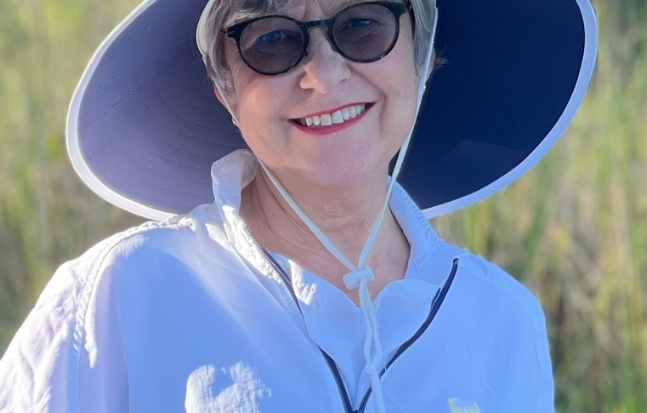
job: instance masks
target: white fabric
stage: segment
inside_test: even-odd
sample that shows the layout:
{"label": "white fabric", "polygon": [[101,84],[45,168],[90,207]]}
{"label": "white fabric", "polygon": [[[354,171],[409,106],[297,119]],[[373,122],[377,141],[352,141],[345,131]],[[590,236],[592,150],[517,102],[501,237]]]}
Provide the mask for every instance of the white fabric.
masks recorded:
{"label": "white fabric", "polygon": [[[290,277],[298,303],[255,242],[238,214],[241,190],[255,175],[257,166],[251,153],[240,150],[216,163],[213,169],[216,204],[201,206],[188,215],[131,229],[101,242],[78,259],[63,265],[55,274],[0,362],[0,412],[339,412],[345,412],[335,381],[318,347],[327,352],[339,367],[355,410],[371,384],[364,370],[363,341],[366,330],[364,315],[342,291],[284,257],[274,254]],[[388,284],[372,302],[383,354],[376,370],[381,370],[397,350],[426,320],[432,300],[449,275],[453,259],[458,258],[458,268],[453,285],[435,319],[415,343],[396,360],[381,379],[386,412],[553,412],[553,383],[543,314],[534,297],[522,286],[497,267],[440,239],[405,192],[396,184],[389,204],[412,248],[405,278]],[[375,411],[369,401],[365,412]]]}

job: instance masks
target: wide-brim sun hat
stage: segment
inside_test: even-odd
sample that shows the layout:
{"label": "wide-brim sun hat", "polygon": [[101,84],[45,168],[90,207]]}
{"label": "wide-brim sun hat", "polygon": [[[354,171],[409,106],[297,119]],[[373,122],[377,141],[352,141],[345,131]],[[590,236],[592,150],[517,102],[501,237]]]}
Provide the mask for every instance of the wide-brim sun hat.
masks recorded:
{"label": "wide-brim sun hat", "polygon": [[[437,0],[438,20],[435,48],[447,62],[431,76],[399,181],[429,219],[462,208],[488,197],[519,178],[545,155],[563,133],[578,109],[592,76],[597,48],[597,28],[593,9],[588,0],[501,0],[494,3],[462,0]],[[210,171],[213,162],[246,145],[228,111],[217,100],[196,43],[196,27],[208,0],[147,0],[129,15],[103,42],[89,63],[74,94],[67,117],[67,149],[76,172],[93,191],[112,204],[146,218],[160,220],[176,214],[187,213],[199,205],[214,202]]]}

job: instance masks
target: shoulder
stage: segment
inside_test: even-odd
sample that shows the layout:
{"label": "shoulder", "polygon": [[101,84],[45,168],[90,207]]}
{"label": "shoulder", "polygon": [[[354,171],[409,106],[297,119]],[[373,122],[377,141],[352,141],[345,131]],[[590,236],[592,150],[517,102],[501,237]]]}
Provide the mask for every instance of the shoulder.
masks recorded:
{"label": "shoulder", "polygon": [[459,293],[455,299],[461,303],[461,308],[469,308],[471,312],[478,313],[484,317],[501,317],[500,320],[518,325],[520,331],[526,331],[537,340],[545,340],[546,336],[545,317],[541,304],[535,295],[524,285],[502,268],[478,255],[449,243],[444,243],[446,248],[454,258],[458,259],[458,271],[454,282]]}
{"label": "shoulder", "polygon": [[[478,347],[471,350],[474,354],[480,354],[490,378],[491,387],[501,394],[515,395],[520,400],[536,400],[537,411],[553,411],[554,388],[548,338],[544,313],[538,300],[529,289],[500,267],[473,253],[456,248],[459,267],[452,288],[457,287],[455,291],[452,320],[448,323],[454,332],[460,331],[460,337],[469,337]],[[510,398],[505,401],[509,402],[515,398]],[[446,297],[450,299],[452,291]]]}
{"label": "shoulder", "polygon": [[41,295],[34,310],[38,310],[40,306],[50,306],[67,301],[63,307],[68,310],[66,316],[82,326],[88,321],[86,315],[90,313],[97,300],[101,301],[102,297],[113,296],[137,285],[142,288],[162,279],[173,268],[181,268],[180,274],[187,274],[191,262],[197,261],[195,256],[205,253],[206,240],[210,240],[204,223],[189,216],[177,216],[161,222],[148,222],[113,235],[96,244],[79,257],[63,264],[55,273]]}
{"label": "shoulder", "polygon": [[475,254],[452,246],[458,266],[453,283],[447,295],[443,309],[447,310],[444,317],[439,317],[439,330],[446,332],[445,340],[449,340],[452,348],[461,350],[460,360],[468,360],[471,371],[482,371],[494,393],[511,395],[501,402],[508,406],[501,411],[508,411],[515,406],[514,400],[523,401],[536,400],[537,412],[553,411],[554,385],[544,313],[538,300],[531,291],[500,267]]}
{"label": "shoulder", "polygon": [[172,245],[184,243],[189,247],[191,235],[194,231],[192,220],[178,219],[161,223],[150,222],[114,235],[96,244],[79,257],[60,266],[47,284],[34,307],[12,340],[0,362],[0,411],[6,408],[12,411],[26,411],[40,404],[45,404],[54,410],[79,411],[78,400],[82,373],[79,369],[88,362],[89,354],[96,345],[98,331],[114,331],[99,323],[110,324],[112,316],[103,309],[114,296],[119,275],[113,269],[120,266],[137,266],[137,262],[145,262],[155,255],[163,256]]}
{"label": "shoulder", "polygon": [[155,255],[160,255],[172,250],[179,245],[187,245],[195,232],[195,221],[183,218],[171,221],[157,222],[148,222],[113,235],[96,244],[79,257],[61,265],[44,291],[39,301],[47,300],[49,290],[59,290],[58,283],[65,285],[73,282],[79,290],[77,295],[87,295],[95,286],[97,279],[108,266],[123,263],[135,263],[146,260]]}
{"label": "shoulder", "polygon": [[492,292],[498,297],[504,298],[514,303],[517,308],[537,323],[544,324],[544,314],[541,306],[536,296],[524,285],[502,268],[478,255],[470,252],[466,252],[464,261],[467,267],[471,270],[469,273],[475,283],[478,283]]}
{"label": "shoulder", "polygon": [[174,245],[179,245],[190,238],[195,228],[194,221],[187,219],[178,219],[174,221],[162,222],[149,222],[113,235],[97,243],[80,256],[61,265],[51,278],[38,299],[32,313],[36,312],[44,307],[56,308],[69,318],[82,319],[82,313],[87,309],[87,303],[106,268],[117,263],[130,262],[136,262],[156,254],[163,254],[165,250],[172,250]]}

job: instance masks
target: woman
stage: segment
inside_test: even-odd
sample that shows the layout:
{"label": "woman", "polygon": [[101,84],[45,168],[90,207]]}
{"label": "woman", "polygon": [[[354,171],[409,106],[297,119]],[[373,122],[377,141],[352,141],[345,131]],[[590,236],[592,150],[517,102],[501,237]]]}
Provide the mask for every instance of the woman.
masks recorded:
{"label": "woman", "polygon": [[[595,53],[595,20],[587,0],[507,0],[488,5],[419,0],[409,2],[317,1],[151,0],[143,4],[112,33],[91,61],[71,104],[68,126],[69,154],[80,177],[100,196],[129,211],[157,220],[109,238],[58,270],[0,363],[0,411],[140,412],[358,412],[553,412],[553,384],[543,313],[530,293],[499,268],[440,239],[425,219],[477,202],[509,184],[543,156],[571,120],[590,79]],[[436,21],[439,29],[435,48],[447,57],[448,66],[435,72],[423,106],[425,84],[432,72]],[[401,187],[396,181],[408,151]],[[200,54],[213,84],[207,82]],[[417,117],[416,139],[410,138]],[[390,179],[390,162],[397,155]]]}

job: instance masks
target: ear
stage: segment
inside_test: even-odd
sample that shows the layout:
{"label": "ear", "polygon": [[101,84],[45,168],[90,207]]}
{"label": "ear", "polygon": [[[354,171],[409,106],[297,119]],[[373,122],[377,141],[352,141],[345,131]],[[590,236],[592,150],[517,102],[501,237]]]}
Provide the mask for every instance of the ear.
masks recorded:
{"label": "ear", "polygon": [[[218,100],[222,105],[226,107],[225,99],[222,94],[218,87],[214,84],[213,89],[215,95]],[[235,109],[232,107],[234,103],[233,100],[233,96],[228,96],[227,102],[232,110]]]}
{"label": "ear", "polygon": [[221,92],[214,83],[213,90],[215,95],[219,102],[226,108],[228,103],[230,109],[233,113],[237,115],[237,101],[234,94],[227,94],[226,101],[224,96]]}

